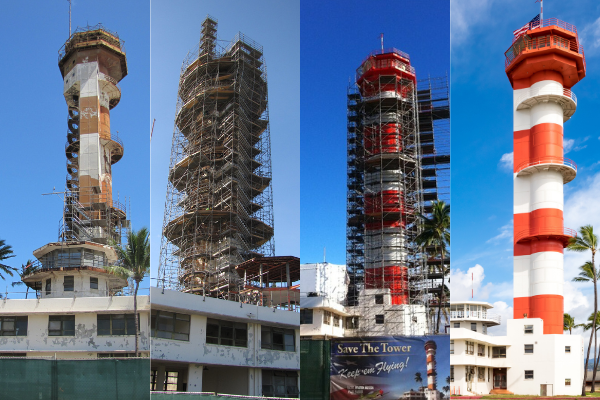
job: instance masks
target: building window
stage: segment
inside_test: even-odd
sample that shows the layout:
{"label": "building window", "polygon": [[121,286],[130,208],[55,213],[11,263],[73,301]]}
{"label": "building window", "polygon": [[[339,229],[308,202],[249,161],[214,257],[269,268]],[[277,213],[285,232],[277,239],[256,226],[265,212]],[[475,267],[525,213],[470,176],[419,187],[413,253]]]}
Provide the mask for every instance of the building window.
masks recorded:
{"label": "building window", "polygon": [[266,349],[295,352],[295,331],[292,329],[286,329],[267,326],[262,325],[261,328],[261,348]]}
{"label": "building window", "polygon": [[98,278],[92,277],[90,277],[90,289],[98,289]]}
{"label": "building window", "polygon": [[571,353],[571,346],[565,346],[565,353]]}
{"label": "building window", "polygon": [[75,315],[49,315],[49,319],[48,336],[75,336]]}
{"label": "building window", "polygon": [[384,315],[380,314],[375,316],[375,323],[378,324],[384,324]]}
{"label": "building window", "polygon": [[487,327],[486,325],[482,325],[482,330],[483,334],[487,334]]}
{"label": "building window", "polygon": [[456,322],[454,324],[454,328],[460,328],[460,323]]}
{"label": "building window", "polygon": [[300,324],[313,324],[313,309],[301,309],[300,312]]}
{"label": "building window", "polygon": [[239,347],[247,347],[248,333],[248,327],[247,323],[234,322],[230,321],[212,319],[208,318],[207,321],[207,334],[206,343],[210,344]]}
{"label": "building window", "polygon": [[504,346],[502,347],[493,347],[493,354],[492,358],[506,358],[506,347]]}
{"label": "building window", "polygon": [[51,293],[51,279],[46,279],[45,283],[45,287],[46,295],[50,295]]}
{"label": "building window", "polygon": [[534,345],[532,344],[525,344],[524,346],[524,350],[525,354],[533,354],[534,352]]}
{"label": "building window", "polygon": [[134,314],[98,314],[97,316],[98,336],[111,335],[135,335],[135,318]]}
{"label": "building window", "polygon": [[571,386],[571,380],[570,378],[566,378],[565,381],[565,386]]}
{"label": "building window", "polygon": [[165,374],[164,390],[167,391],[177,391],[178,383],[178,372],[176,371],[166,371]]}
{"label": "building window", "polygon": [[323,314],[323,324],[328,325],[332,324],[331,323],[331,312],[327,311],[324,311]]}
{"label": "building window", "polygon": [[450,381],[453,382],[454,382],[454,366],[450,366]]}
{"label": "building window", "polygon": [[346,329],[350,329],[353,330],[358,329],[359,325],[359,317],[355,316],[351,317],[347,317],[345,321],[346,321]]}
{"label": "building window", "polygon": [[167,339],[188,341],[190,332],[190,315],[154,310],[151,315],[151,336],[154,337]]}
{"label": "building window", "polygon": [[477,330],[477,324],[475,323],[471,323],[471,330],[476,332]]}
{"label": "building window", "polygon": [[466,344],[466,354],[471,355],[475,354],[474,353],[474,342],[471,342],[467,341]]}
{"label": "building window", "polygon": [[478,381],[485,382],[485,367],[478,367]]}
{"label": "building window", "polygon": [[382,305],[384,304],[384,298],[383,294],[376,294],[375,297],[375,304]]}
{"label": "building window", "polygon": [[337,328],[340,327],[340,316],[336,314],[333,314],[333,326]]}
{"label": "building window", "polygon": [[157,372],[156,368],[151,370],[150,383],[150,390],[152,391],[156,391]]}
{"label": "building window", "polygon": [[450,343],[450,354],[454,354],[454,340],[451,340]]}
{"label": "building window", "polygon": [[534,330],[533,329],[533,325],[524,325],[524,333],[527,334],[533,334]]}
{"label": "building window", "polygon": [[28,316],[21,316],[15,317],[11,316],[9,317],[0,317],[0,336],[27,336],[28,322]]}
{"label": "building window", "polygon": [[534,379],[534,371],[532,370],[525,370],[525,379]]}
{"label": "building window", "polygon": [[488,368],[488,382],[491,382],[492,368]]}
{"label": "building window", "polygon": [[266,370],[262,370],[262,396],[269,397],[278,397],[297,398],[299,394],[298,385],[298,375],[296,371]]}
{"label": "building window", "polygon": [[64,291],[74,291],[74,276],[65,276],[64,279]]}
{"label": "building window", "polygon": [[24,353],[0,353],[0,358],[5,358],[9,357],[14,358],[26,358],[28,354]]}
{"label": "building window", "polygon": [[482,345],[478,344],[478,356],[483,357],[485,357],[485,345]]}

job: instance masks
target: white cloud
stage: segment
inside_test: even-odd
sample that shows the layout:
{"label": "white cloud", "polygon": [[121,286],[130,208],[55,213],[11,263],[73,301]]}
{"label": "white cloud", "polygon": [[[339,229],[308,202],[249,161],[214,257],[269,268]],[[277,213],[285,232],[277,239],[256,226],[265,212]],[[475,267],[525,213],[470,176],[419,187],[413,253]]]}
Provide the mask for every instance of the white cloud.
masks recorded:
{"label": "white cloud", "polygon": [[510,222],[500,228],[499,227],[500,232],[499,234],[486,241],[486,243],[492,243],[497,242],[502,239],[508,238],[512,238],[513,236],[513,221],[511,218]]}
{"label": "white cloud", "polygon": [[501,317],[501,324],[488,330],[488,334],[491,336],[501,336],[506,335],[507,320],[513,318],[513,307],[510,307],[506,302],[502,301],[497,301],[493,303],[494,308],[489,312],[498,315]]}
{"label": "white cloud", "polygon": [[563,139],[563,144],[564,154],[565,154],[572,150],[573,146],[574,146],[575,140],[573,139]]}
{"label": "white cloud", "polygon": [[484,269],[481,265],[477,264],[466,271],[457,268],[451,269],[451,275],[450,279],[451,285],[451,301],[458,301],[472,300],[480,301],[485,301],[491,298],[501,300],[508,300],[512,298],[512,282],[484,283],[485,276]]}
{"label": "white cloud", "polygon": [[514,153],[512,152],[510,153],[506,153],[502,155],[499,163],[499,167],[504,170],[506,170],[512,172],[513,170],[513,163]]}
{"label": "white cloud", "polygon": [[451,0],[450,6],[451,20],[451,40],[452,46],[462,43],[465,40],[469,38],[469,32],[474,25],[489,20],[489,11],[494,0]]}
{"label": "white cloud", "polygon": [[593,22],[587,25],[581,30],[580,39],[584,47],[586,55],[587,56],[598,53],[597,52],[600,47],[600,17]]}

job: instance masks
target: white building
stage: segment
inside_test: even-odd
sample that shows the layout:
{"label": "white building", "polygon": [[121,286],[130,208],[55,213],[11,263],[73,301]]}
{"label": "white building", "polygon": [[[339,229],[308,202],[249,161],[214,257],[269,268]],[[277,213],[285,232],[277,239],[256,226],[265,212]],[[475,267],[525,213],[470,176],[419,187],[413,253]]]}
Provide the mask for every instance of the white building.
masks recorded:
{"label": "white building", "polygon": [[500,325],[500,317],[488,312],[493,306],[487,302],[465,301],[451,303],[451,341],[450,345],[451,383],[451,394],[476,395],[494,393],[512,393],[522,395],[577,395],[581,393],[581,384],[583,377],[583,342],[581,336],[543,334],[543,319],[536,318],[511,319],[507,321],[507,336],[488,336],[488,328]]}
{"label": "white building", "polygon": [[404,335],[423,335],[427,333],[427,318],[425,307],[421,305],[392,305],[390,289],[362,289],[359,294],[358,305],[349,307],[345,305],[347,290],[349,281],[346,266],[327,263],[301,264],[302,284],[302,291],[300,295],[301,312],[300,327],[300,333],[302,337],[309,337],[313,339],[324,339],[334,337],[351,337],[367,334],[371,336]]}
{"label": "white building", "polygon": [[[134,297],[113,294],[128,284],[125,280],[108,273],[93,262],[116,261],[116,251],[110,246],[89,242],[72,242],[67,243],[50,243],[33,252],[40,261],[37,271],[23,279],[28,286],[36,290],[32,299],[3,299],[0,303],[0,356],[31,357],[55,357],[59,359],[69,359],[115,357],[131,357],[135,355]],[[150,307],[148,295],[139,295],[138,299],[139,327],[139,346],[140,356],[149,357],[149,323]]]}

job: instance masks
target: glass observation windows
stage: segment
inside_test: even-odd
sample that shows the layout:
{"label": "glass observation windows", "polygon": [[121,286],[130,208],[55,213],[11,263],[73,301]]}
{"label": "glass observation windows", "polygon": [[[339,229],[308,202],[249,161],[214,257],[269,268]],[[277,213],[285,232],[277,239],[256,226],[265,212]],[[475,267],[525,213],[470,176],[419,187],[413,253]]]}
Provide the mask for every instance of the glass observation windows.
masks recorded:
{"label": "glass observation windows", "polygon": [[210,344],[239,347],[247,347],[248,333],[248,327],[247,323],[235,322],[230,321],[207,318],[206,344]]}
{"label": "glass observation windows", "polygon": [[159,310],[153,310],[151,316],[151,336],[159,338],[167,339],[188,341],[190,332],[190,315],[185,314],[181,314]]}
{"label": "glass observation windows", "polygon": [[295,352],[295,333],[294,329],[289,329],[266,326],[262,325],[261,328],[261,348],[265,349]]}
{"label": "glass observation windows", "polygon": [[48,336],[75,336],[75,315],[49,315]]}
{"label": "glass observation windows", "polygon": [[134,314],[98,314],[97,316],[98,336],[113,335],[135,335],[135,318]]}
{"label": "glass observation windows", "polygon": [[28,316],[5,316],[0,318],[0,336],[27,336],[28,320]]}
{"label": "glass observation windows", "polygon": [[70,291],[74,291],[74,276],[64,276],[63,289],[65,292]]}
{"label": "glass observation windows", "polygon": [[70,249],[66,249],[55,250],[48,253],[40,258],[43,268],[77,267],[84,266],[102,268],[109,264],[104,252],[82,248]]}

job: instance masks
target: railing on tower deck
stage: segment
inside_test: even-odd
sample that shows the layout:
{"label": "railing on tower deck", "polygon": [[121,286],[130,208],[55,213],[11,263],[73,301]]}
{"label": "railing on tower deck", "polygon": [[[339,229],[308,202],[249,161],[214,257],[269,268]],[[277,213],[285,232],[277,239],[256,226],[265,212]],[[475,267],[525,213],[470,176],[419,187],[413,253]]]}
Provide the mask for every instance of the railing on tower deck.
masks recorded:
{"label": "railing on tower deck", "polygon": [[517,98],[516,104],[518,105],[525,100],[536,96],[551,95],[561,95],[569,98],[573,100],[576,106],[577,104],[577,99],[574,93],[570,89],[555,87],[537,88],[531,87],[527,89],[523,89],[523,94]]}
{"label": "railing on tower deck", "polygon": [[397,59],[392,59],[387,58],[383,59],[375,59],[375,62],[368,59],[364,62],[361,65],[356,71],[356,81],[367,71],[373,68],[377,69],[388,68],[393,68],[399,71],[406,72],[410,73],[414,75],[416,73],[414,67],[407,64]]}
{"label": "railing on tower deck", "polygon": [[498,323],[501,323],[501,316],[491,313],[486,312],[488,311],[451,311],[450,318],[453,319],[458,319],[471,318],[476,319],[491,320]]}
{"label": "railing on tower deck", "polygon": [[[576,40],[569,40],[557,35],[546,35],[533,38],[527,35],[523,35],[511,45],[511,46],[505,53],[505,68],[511,65],[516,58],[524,52],[552,47],[564,49],[579,54],[584,55],[583,46],[579,44]],[[585,66],[585,56],[584,58],[584,68]]]}
{"label": "railing on tower deck", "polygon": [[78,27],[71,35],[64,45],[59,49],[58,56],[59,61],[65,56],[67,48],[76,35],[81,36],[82,33],[97,31],[101,31],[106,33],[112,36],[111,44],[120,49],[123,53],[125,52],[124,41],[120,39],[118,34],[105,28],[101,23],[94,26]]}
{"label": "railing on tower deck", "polygon": [[521,171],[526,168],[533,166],[547,164],[555,164],[564,165],[569,167],[577,171],[577,166],[574,161],[564,157],[542,157],[533,161],[529,161],[519,164],[515,170],[517,173]]}
{"label": "railing on tower deck", "polygon": [[523,239],[528,237],[541,236],[563,236],[571,238],[577,237],[577,232],[573,229],[564,227],[562,228],[536,228],[524,230],[516,233],[514,239],[516,243]]}
{"label": "railing on tower deck", "polygon": [[530,29],[534,29],[552,26],[556,26],[563,29],[571,32],[577,35],[577,30],[575,26],[569,23],[563,21],[556,18],[550,18],[530,23]]}

